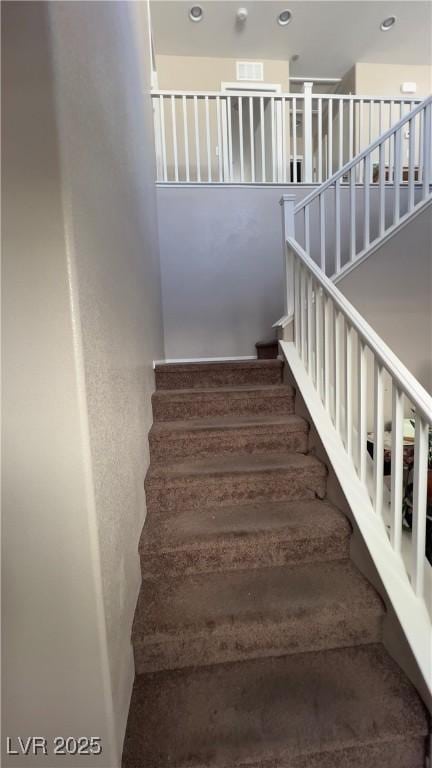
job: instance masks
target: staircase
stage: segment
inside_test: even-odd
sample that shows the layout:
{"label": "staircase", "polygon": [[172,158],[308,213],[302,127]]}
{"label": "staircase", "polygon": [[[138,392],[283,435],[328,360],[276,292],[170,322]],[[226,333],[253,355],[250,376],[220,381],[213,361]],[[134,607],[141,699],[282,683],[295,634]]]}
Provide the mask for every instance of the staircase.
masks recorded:
{"label": "staircase", "polygon": [[382,600],[349,559],[350,526],[346,518],[326,500],[327,468],[308,451],[308,423],[294,414],[295,391],[283,382],[283,362],[274,359],[232,363],[158,365],[153,403],[154,423],[150,433],[151,464],[145,482],[148,512],[140,544],[143,581],[134,623],[133,640],[137,676],[133,693],[123,755],[123,768],[424,768],[428,727],[426,712],[416,692],[381,644],[381,628],[384,611]]}

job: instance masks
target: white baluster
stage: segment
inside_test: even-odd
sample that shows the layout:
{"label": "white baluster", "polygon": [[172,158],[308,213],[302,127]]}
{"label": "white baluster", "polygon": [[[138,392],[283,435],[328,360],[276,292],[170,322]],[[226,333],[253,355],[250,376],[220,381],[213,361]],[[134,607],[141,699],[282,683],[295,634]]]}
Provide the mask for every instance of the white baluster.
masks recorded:
{"label": "white baluster", "polygon": [[[274,97],[271,97],[270,101],[271,111],[271,147],[272,169],[272,181],[274,184],[277,180],[276,171],[276,157],[275,122],[275,102]],[[283,155],[283,140],[281,149]]]}
{"label": "white baluster", "polygon": [[300,261],[296,256],[294,265],[295,273],[295,320],[294,324],[295,342],[296,347],[299,357],[302,357],[301,342],[302,335],[301,332],[301,305],[300,282]]}
{"label": "white baluster", "polygon": [[338,114],[339,120],[339,161],[338,170],[342,168],[343,164],[343,137],[344,139],[343,130],[343,113],[344,103],[342,99],[339,99],[339,116]]}
{"label": "white baluster", "polygon": [[322,145],[323,141],[322,132],[322,98],[318,98],[318,126],[317,130],[318,134],[317,136],[318,148],[318,183],[322,183],[323,174],[322,171]]}
{"label": "white baluster", "polygon": [[[188,123],[187,114],[187,107],[186,96],[182,96],[183,117],[184,135],[185,164],[186,180],[188,183],[190,180],[190,174],[189,151]],[[218,120],[218,127],[220,131],[219,124],[219,118]],[[219,141],[219,150],[220,148],[220,139]]]}
{"label": "white baluster", "polygon": [[374,469],[373,480],[373,502],[375,511],[378,515],[382,515],[383,496],[384,446],[383,441],[384,419],[383,392],[383,370],[381,365],[375,357],[374,366],[374,452],[373,465]]}
{"label": "white baluster", "polygon": [[262,175],[261,181],[264,182],[266,181],[266,174],[265,151],[265,135],[264,112],[264,102],[263,97],[260,97],[260,111],[261,133],[261,177]]}
{"label": "white baluster", "polygon": [[296,184],[298,180],[297,177],[297,129],[296,125],[297,117],[296,103],[296,99],[297,98],[293,97],[292,102],[292,116],[293,138],[293,180]]}
{"label": "white baluster", "polygon": [[208,177],[208,182],[212,181],[211,153],[211,136],[210,132],[209,109],[209,100],[207,95],[205,98],[205,112],[206,134],[206,143],[207,155]]}
{"label": "white baluster", "polygon": [[432,141],[431,133],[431,104],[427,104],[423,111],[423,140],[422,144],[423,150],[423,197],[425,197],[429,194],[431,181],[431,139]]}
{"label": "white baluster", "polygon": [[174,177],[176,182],[180,181],[179,180],[178,156],[177,137],[176,111],[176,106],[175,99],[174,95],[171,95],[171,103],[172,123],[173,145],[174,172]]}
{"label": "white baluster", "polygon": [[404,401],[403,394],[398,388],[393,380],[392,397],[392,438],[391,461],[391,527],[390,536],[392,545],[396,552],[400,552],[401,548],[402,522],[402,500],[403,478],[403,425],[404,411],[403,407]]}
{"label": "white baluster", "polygon": [[[425,112],[423,109],[418,115],[419,124],[418,137],[418,149],[419,157],[418,164],[419,168],[418,173],[418,181],[423,183],[423,145],[424,125],[423,120],[424,122]],[[425,194],[424,189],[423,192]]]}
{"label": "white baluster", "polygon": [[240,158],[240,180],[243,184],[244,180],[244,157],[243,134],[243,111],[242,97],[238,97],[238,110],[239,132]]}
{"label": "white baluster", "polygon": [[358,367],[358,388],[357,392],[358,398],[358,414],[357,435],[358,441],[357,445],[358,473],[359,477],[362,482],[366,482],[367,436],[367,368],[366,347],[362,340],[358,335],[357,346],[358,359],[357,363]]}
{"label": "white baluster", "polygon": [[231,99],[230,95],[227,99],[227,108],[228,116],[227,114],[228,130],[228,147],[229,169],[229,181],[233,182],[233,153],[232,130],[232,114]]}
{"label": "white baluster", "polygon": [[315,364],[316,368],[315,379],[316,384],[315,384],[317,391],[322,399],[323,393],[322,368],[322,362],[323,358],[322,351],[322,292],[320,287],[318,284],[315,294],[315,341],[316,357]]}
{"label": "white baluster", "polygon": [[340,272],[341,266],[341,208],[340,185],[340,178],[337,178],[335,184],[335,272],[336,276]]}
{"label": "white baluster", "polygon": [[335,428],[340,436],[340,422],[341,400],[341,389],[340,385],[341,365],[341,356],[340,333],[341,319],[340,314],[334,306],[334,420]]}
{"label": "white baluster", "polygon": [[[358,153],[362,150],[363,146],[363,138],[362,134],[363,128],[363,101],[361,98],[358,103],[358,115],[359,129],[358,133],[359,133],[358,139],[357,152]],[[360,184],[362,180],[361,177],[361,164],[357,165],[359,176],[358,180]]]}
{"label": "white baluster", "polygon": [[401,163],[401,130],[397,130],[395,134],[394,153],[394,196],[393,219],[394,224],[398,223],[400,216],[400,197]]}
{"label": "white baluster", "polygon": [[[282,179],[283,183],[286,183],[287,177],[287,144],[286,121],[286,101],[284,97],[281,102],[282,120]],[[275,180],[279,180],[279,174],[275,175]],[[275,154],[276,157],[276,151]]]}
{"label": "white baluster", "polygon": [[345,321],[345,423],[346,449],[349,455],[352,456],[353,450],[352,437],[353,429],[352,418],[353,420],[352,405],[352,330],[347,321]]}
{"label": "white baluster", "polygon": [[331,371],[330,338],[331,306],[331,300],[325,293],[324,298],[324,386],[325,408],[330,415],[331,409],[330,385],[331,375]]}
{"label": "white baluster", "polygon": [[254,119],[253,102],[253,98],[249,96],[249,117],[250,139],[250,151],[251,173],[251,179],[252,183],[255,183],[255,156],[254,133]]}
{"label": "white baluster", "polygon": [[349,142],[348,147],[348,159],[351,160],[354,156],[354,100],[351,98],[349,102],[349,134],[348,138]]}
{"label": "white baluster", "polygon": [[221,117],[220,102],[220,98],[218,95],[216,98],[217,124],[218,151],[218,161],[219,177],[219,181],[222,182],[223,180],[223,173],[222,152],[221,129]]}
{"label": "white baluster", "polygon": [[306,271],[301,263],[300,284],[301,308],[301,342],[302,358],[305,368],[307,367],[307,326],[306,303]]}
{"label": "white baluster", "polygon": [[409,122],[409,137],[408,160],[408,211],[412,211],[414,207],[414,184],[415,162],[415,119],[411,119]]}
{"label": "white baluster", "polygon": [[196,165],[196,169],[197,181],[200,182],[201,180],[201,174],[200,151],[199,123],[198,120],[198,100],[196,96],[194,96],[194,111],[195,133],[195,147]]}
{"label": "white baluster", "polygon": [[291,259],[291,271],[285,270],[285,258],[288,238],[294,238],[295,234],[295,225],[294,216],[295,198],[295,194],[284,194],[280,200],[280,204],[282,208],[282,248],[284,257],[283,272],[286,281],[284,293],[286,297],[285,315],[290,316],[294,311],[294,295],[295,291],[294,282],[294,273]]}
{"label": "white baluster", "polygon": [[429,426],[417,413],[415,423],[414,475],[413,486],[413,509],[412,532],[412,568],[411,583],[417,596],[422,596],[424,579],[426,528],[427,482],[428,458],[428,444]]}
{"label": "white baluster", "polygon": [[364,234],[364,249],[368,248],[370,241],[370,161],[371,157],[369,153],[365,158],[364,163]]}
{"label": "white baluster", "polygon": [[320,264],[321,268],[324,273],[326,272],[326,244],[325,237],[326,239],[325,216],[325,193],[321,193],[319,196],[319,210],[320,232]]}
{"label": "white baluster", "polygon": [[381,238],[385,230],[385,145],[380,143],[379,152],[379,234]]}
{"label": "white baluster", "polygon": [[307,183],[312,183],[313,179],[313,165],[312,161],[313,155],[312,126],[312,92],[313,82],[304,82],[303,90],[304,94],[303,99],[303,135],[304,145],[303,149],[304,161],[304,178],[301,180]]}
{"label": "white baluster", "polygon": [[167,176],[167,168],[166,145],[165,125],[164,106],[164,98],[161,94],[159,98],[160,108],[161,136],[162,161],[163,171],[163,179],[166,183],[168,177]]}
{"label": "white baluster", "polygon": [[313,357],[312,353],[313,345],[313,318],[312,314],[313,310],[313,296],[312,277],[310,272],[308,272],[307,277],[307,368],[308,372],[312,377],[313,373]]}
{"label": "white baluster", "polygon": [[333,122],[332,111],[333,113],[333,103],[331,97],[328,102],[328,176],[331,177],[333,173],[333,140],[332,136]]}
{"label": "white baluster", "polygon": [[349,228],[350,236],[350,260],[352,261],[356,254],[356,188],[355,184],[356,168],[355,165],[350,171],[350,230]]}

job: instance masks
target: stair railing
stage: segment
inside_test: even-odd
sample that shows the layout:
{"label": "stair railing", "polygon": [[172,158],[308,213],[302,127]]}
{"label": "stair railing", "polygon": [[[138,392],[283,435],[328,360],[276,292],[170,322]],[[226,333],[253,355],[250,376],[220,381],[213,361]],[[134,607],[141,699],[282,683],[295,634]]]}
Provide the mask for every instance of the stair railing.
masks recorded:
{"label": "stair railing", "polygon": [[[432,694],[432,568],[426,557],[429,438],[432,427],[432,399],[421,385],[293,237],[287,238],[288,309],[294,319],[294,339],[292,343],[283,343],[282,348],[329,456],[349,505],[419,666],[427,690]],[[412,462],[411,533],[403,532],[406,472],[406,447],[404,443],[404,420],[407,414],[415,421],[414,455],[407,459]],[[384,487],[384,450],[384,429],[389,414],[391,420],[391,491]],[[305,372],[305,384],[295,372],[296,368]],[[391,411],[388,415],[389,395],[391,390]],[[306,396],[307,386],[315,394]],[[373,444],[373,459],[368,450]]]}
{"label": "stair railing", "polygon": [[[431,200],[431,96],[296,206],[293,193],[282,196],[286,315],[277,323],[284,327],[291,322],[293,341],[282,347],[291,368],[302,382],[304,398],[325,445],[354,516],[416,659],[430,695],[432,690],[432,568],[426,556],[428,479],[428,468],[431,460],[432,398],[336,286],[333,280],[388,238],[398,225]],[[385,421],[391,419],[391,473],[389,490],[384,488]],[[404,442],[404,427],[407,416],[415,423],[413,456],[407,457]],[[408,127],[409,146],[405,180],[401,153],[402,133]],[[333,232],[329,231],[325,194],[333,194]],[[318,233],[314,240],[310,211],[313,204],[318,206]],[[348,260],[344,266],[342,224],[348,247]],[[407,472],[412,472],[412,493],[408,495],[405,482]],[[303,219],[303,234],[306,249],[300,243],[299,213]],[[355,202],[358,192],[361,196],[360,216],[362,225],[358,232],[359,212]],[[403,527],[411,518],[411,534],[403,535]],[[377,157],[376,176],[372,177],[373,158]],[[376,200],[370,195],[374,184]],[[328,257],[335,252],[334,264]],[[372,211],[377,214],[374,226]]]}
{"label": "stair railing", "polygon": [[316,189],[295,206],[294,213],[295,217],[296,239],[303,245],[304,249],[320,266],[323,272],[335,278],[352,267],[353,263],[364,257],[374,244],[380,242],[417,208],[429,201],[432,180],[431,157],[431,140],[432,97],[428,97]]}
{"label": "stair railing", "polygon": [[157,167],[157,181],[162,183],[249,184],[322,183],[367,145],[419,103],[417,99],[344,94],[313,94],[313,82],[305,82],[301,93],[282,93],[278,85],[248,84],[243,91],[240,83],[227,83],[225,91],[152,90]]}

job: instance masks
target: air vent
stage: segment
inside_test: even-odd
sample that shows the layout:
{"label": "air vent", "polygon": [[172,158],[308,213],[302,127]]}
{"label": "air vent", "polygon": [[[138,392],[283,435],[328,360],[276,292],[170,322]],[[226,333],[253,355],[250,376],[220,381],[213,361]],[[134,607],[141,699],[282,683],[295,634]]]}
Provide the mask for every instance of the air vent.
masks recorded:
{"label": "air vent", "polygon": [[263,68],[263,62],[236,62],[237,81],[263,81],[264,77]]}

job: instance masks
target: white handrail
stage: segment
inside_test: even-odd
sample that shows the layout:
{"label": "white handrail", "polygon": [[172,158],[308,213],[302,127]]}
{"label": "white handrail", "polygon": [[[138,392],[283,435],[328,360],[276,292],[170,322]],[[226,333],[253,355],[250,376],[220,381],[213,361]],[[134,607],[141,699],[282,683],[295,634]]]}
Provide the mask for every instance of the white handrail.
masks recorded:
{"label": "white handrail", "polygon": [[401,128],[429,105],[432,104],[432,96],[429,96],[421,102],[413,109],[371,143],[330,177],[327,181],[320,185],[318,189],[314,190],[299,203],[295,208],[295,213],[297,213],[310,204],[316,198],[329,188],[335,184],[335,182],[345,176],[364,159],[371,154],[390,137],[397,133]]}
{"label": "white handrail", "polygon": [[350,326],[355,329],[358,334],[398,385],[424,419],[432,424],[432,398],[423,387],[377,333],[372,328],[363,317],[318,266],[307,254],[295,239],[288,237],[287,242],[290,248],[294,251],[339,310],[349,321]]}
{"label": "white handrail", "polygon": [[[221,91],[212,90],[210,91],[200,90],[196,91],[177,89],[173,90],[167,89],[151,89],[151,96],[187,96],[191,97],[195,96],[200,97],[226,97],[230,95],[242,96],[255,95],[270,95],[275,98],[279,99],[286,98],[297,98],[302,99],[304,95],[301,91],[299,92],[272,91],[268,92],[258,87],[254,91],[253,84],[248,84],[247,90],[240,89],[237,91],[232,89]],[[319,98],[335,100],[374,102],[412,104],[412,103],[419,104],[422,100],[418,98],[413,98],[393,96],[387,96],[329,93],[319,93],[313,94],[313,98]]]}

